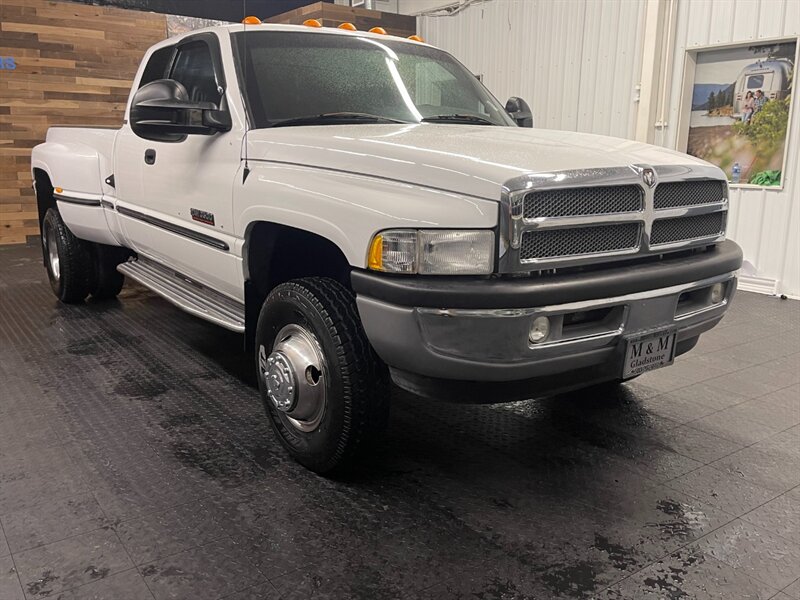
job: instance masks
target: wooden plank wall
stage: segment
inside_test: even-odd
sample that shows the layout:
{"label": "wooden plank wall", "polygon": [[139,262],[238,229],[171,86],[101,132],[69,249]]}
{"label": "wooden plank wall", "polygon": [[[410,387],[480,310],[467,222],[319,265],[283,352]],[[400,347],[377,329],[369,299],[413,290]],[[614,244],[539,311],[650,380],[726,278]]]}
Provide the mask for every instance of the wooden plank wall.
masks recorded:
{"label": "wooden plank wall", "polygon": [[43,141],[48,127],[57,124],[120,126],[129,89],[144,51],[152,44],[166,38],[166,16],[161,14],[44,0],[0,0],[0,57],[14,57],[16,70],[0,69],[0,244],[24,243],[27,236],[38,234],[37,210],[30,179],[30,154],[32,147]]}

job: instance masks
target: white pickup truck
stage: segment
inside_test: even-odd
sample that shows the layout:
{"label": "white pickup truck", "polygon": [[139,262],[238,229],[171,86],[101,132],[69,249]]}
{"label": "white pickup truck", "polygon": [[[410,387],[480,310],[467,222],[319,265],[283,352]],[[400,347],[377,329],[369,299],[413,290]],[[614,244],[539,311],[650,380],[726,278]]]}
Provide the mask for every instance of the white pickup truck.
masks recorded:
{"label": "white pickup truck", "polygon": [[514,97],[504,107],[452,56],[418,40],[333,28],[258,24],[213,27],[166,40],[148,50],[136,76],[121,129],[53,127],[32,155],[32,172],[39,206],[44,260],[53,290],[63,303],[115,297],[128,276],[190,313],[242,334],[254,356],[261,396],[277,436],[297,461],[322,474],[344,467],[381,431],[388,415],[389,381],[423,396],[493,403],[628,378],[669,364],[721,320],[734,293],[742,255],[738,245],[725,239],[728,189],[722,170],[683,154],[627,140],[533,128],[527,103]]}

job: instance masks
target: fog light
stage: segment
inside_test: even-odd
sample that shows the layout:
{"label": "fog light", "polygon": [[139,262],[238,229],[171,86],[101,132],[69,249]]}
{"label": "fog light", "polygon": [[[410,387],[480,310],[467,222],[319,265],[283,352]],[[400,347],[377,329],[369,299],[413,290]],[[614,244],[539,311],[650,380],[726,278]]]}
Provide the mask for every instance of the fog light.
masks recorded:
{"label": "fog light", "polygon": [[542,316],[535,318],[530,328],[529,337],[530,342],[535,343],[539,343],[546,340],[548,338],[550,331],[550,322],[548,317]]}
{"label": "fog light", "polygon": [[719,304],[724,299],[726,286],[725,283],[716,283],[711,287],[711,291],[710,298],[712,304]]}

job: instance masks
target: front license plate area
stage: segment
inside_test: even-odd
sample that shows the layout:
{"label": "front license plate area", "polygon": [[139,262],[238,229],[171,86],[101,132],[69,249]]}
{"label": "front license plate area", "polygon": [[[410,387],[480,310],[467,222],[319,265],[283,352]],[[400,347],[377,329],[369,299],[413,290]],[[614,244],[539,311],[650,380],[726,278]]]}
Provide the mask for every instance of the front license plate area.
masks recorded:
{"label": "front license plate area", "polygon": [[676,337],[677,331],[673,329],[665,329],[628,338],[622,376],[623,379],[628,379],[649,371],[670,365],[674,362]]}

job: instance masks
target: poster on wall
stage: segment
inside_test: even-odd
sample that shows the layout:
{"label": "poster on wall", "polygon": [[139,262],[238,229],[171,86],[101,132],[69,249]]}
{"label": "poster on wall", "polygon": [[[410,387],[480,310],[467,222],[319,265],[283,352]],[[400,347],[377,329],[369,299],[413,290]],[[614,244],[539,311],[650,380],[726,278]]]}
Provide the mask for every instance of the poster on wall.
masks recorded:
{"label": "poster on wall", "polygon": [[765,186],[781,186],[786,149],[787,133],[792,100],[792,87],[797,46],[796,40],[757,45],[701,51],[697,53],[688,138],[687,153],[715,164],[723,169],[732,183]]}

